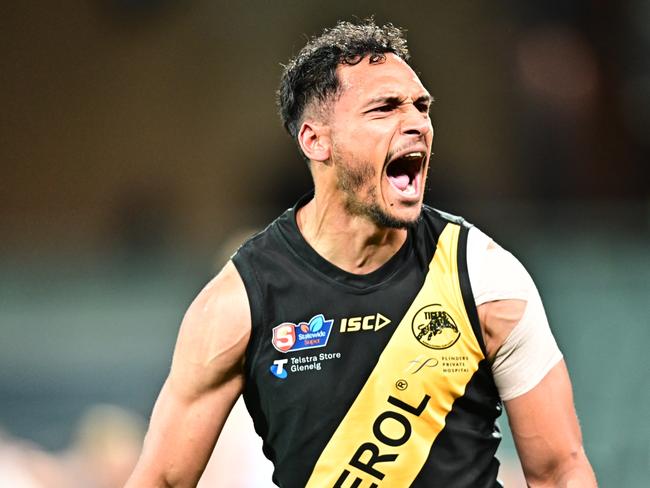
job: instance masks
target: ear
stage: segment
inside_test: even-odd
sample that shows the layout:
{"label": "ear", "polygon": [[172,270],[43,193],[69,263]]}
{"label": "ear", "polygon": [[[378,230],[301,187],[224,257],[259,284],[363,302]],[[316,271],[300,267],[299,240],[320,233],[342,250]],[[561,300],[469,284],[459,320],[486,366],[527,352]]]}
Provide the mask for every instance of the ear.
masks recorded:
{"label": "ear", "polygon": [[328,126],[317,123],[313,120],[303,122],[298,133],[298,142],[306,157],[312,161],[323,162],[327,161],[330,157],[331,149],[331,140],[329,136],[330,131]]}

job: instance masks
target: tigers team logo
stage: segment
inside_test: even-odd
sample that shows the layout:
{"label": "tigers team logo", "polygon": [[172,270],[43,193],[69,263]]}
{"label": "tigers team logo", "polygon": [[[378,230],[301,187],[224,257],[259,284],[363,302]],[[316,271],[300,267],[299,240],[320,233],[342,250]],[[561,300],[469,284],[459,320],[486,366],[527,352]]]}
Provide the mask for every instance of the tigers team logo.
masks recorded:
{"label": "tigers team logo", "polygon": [[448,348],[455,344],[460,337],[460,333],[458,328],[452,317],[444,310],[440,304],[432,304],[424,307],[417,312],[414,317],[412,323],[412,331],[417,340],[426,347],[439,350]]}

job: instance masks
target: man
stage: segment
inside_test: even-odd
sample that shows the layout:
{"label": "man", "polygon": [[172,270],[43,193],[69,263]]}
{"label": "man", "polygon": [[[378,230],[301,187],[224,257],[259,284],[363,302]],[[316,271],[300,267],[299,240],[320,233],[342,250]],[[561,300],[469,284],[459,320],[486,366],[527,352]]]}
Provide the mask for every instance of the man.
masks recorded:
{"label": "man", "polygon": [[284,124],[308,161],[316,190],[241,247],[216,278],[198,296],[183,319],[170,373],[155,407],[141,457],[128,486],[195,486],[231,408],[242,392],[264,445],[264,452],[275,465],[274,480],[281,487],[382,487],[430,486],[497,487],[498,461],[493,457],[500,438],[495,422],[504,401],[529,486],[595,486],[596,480],[583,450],[567,370],[550,332],[537,292],[527,273],[512,256],[463,220],[422,205],[433,135],[429,112],[431,97],[407,62],[409,56],[401,30],[367,21],[360,24],[341,23],[309,42],[285,68],[278,97]]}

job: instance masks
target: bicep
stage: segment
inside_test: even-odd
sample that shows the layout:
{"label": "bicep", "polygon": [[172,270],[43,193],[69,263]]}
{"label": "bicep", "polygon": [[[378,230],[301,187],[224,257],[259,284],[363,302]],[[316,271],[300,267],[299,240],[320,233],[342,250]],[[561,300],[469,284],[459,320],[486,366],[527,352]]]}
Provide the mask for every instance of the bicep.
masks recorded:
{"label": "bicep", "polygon": [[162,389],[154,408],[138,468],[142,470],[144,478],[159,483],[153,486],[195,486],[207,462],[226,419],[241,389],[241,380],[235,379],[223,383],[214,388],[204,391],[190,399],[176,392],[168,379]]}
{"label": "bicep", "polygon": [[141,458],[132,477],[135,486],[140,486],[137,481],[151,483],[155,486],[194,486],[203,471],[227,417],[243,387],[243,360],[250,333],[250,316],[245,290],[239,276],[230,263],[218,277],[206,286],[188,309],[180,329],[170,372],[157,400],[152,415]]}
{"label": "bicep", "polygon": [[533,389],[522,395],[505,402],[508,418],[515,443],[527,481],[544,480],[557,476],[559,471],[572,469],[574,463],[580,463],[584,455],[580,430],[573,403],[572,391],[568,373],[563,359],[551,369],[548,373]]}

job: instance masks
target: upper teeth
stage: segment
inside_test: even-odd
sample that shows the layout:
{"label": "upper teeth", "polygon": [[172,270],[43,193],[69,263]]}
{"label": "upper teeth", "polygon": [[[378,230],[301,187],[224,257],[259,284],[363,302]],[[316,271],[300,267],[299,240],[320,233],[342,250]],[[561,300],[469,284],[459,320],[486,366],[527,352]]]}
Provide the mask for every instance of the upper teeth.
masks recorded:
{"label": "upper teeth", "polygon": [[422,157],[424,153],[420,152],[412,152],[407,154],[402,158],[413,159],[418,159]]}

